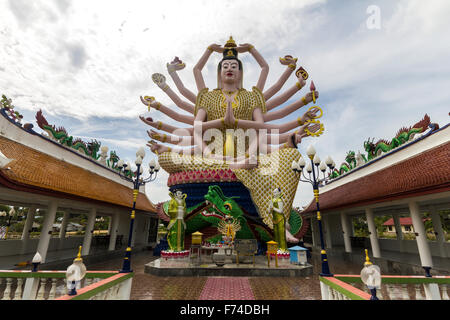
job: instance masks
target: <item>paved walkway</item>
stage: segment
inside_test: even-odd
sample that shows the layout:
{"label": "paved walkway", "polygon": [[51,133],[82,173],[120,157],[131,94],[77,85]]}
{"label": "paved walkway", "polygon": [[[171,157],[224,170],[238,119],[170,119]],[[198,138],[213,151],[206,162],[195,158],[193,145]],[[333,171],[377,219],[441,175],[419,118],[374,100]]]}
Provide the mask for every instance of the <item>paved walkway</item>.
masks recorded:
{"label": "paved walkway", "polygon": [[[161,277],[148,274],[144,272],[144,265],[160,257],[153,257],[152,251],[133,251],[131,261],[133,270],[135,274],[132,287],[131,300],[235,300],[321,300],[320,285],[318,278],[321,266],[320,257],[316,249],[312,256],[313,275],[305,277]],[[364,258],[356,255],[349,259],[343,257],[337,249],[334,254],[328,255],[331,272],[335,274],[359,274],[363,266]],[[85,263],[88,270],[120,270],[123,262],[123,251],[114,258],[101,256],[98,251],[99,258],[102,262],[86,259]],[[74,257],[73,252],[67,252],[71,257],[66,266],[55,268],[61,270],[67,267],[72,261]],[[55,270],[54,266],[42,266],[41,270]],[[381,271],[385,274],[402,274],[400,273],[389,273]],[[383,295],[388,296],[384,290]]]}
{"label": "paved walkway", "polygon": [[236,277],[212,277],[208,278],[198,299],[201,300],[253,300],[255,299],[251,285],[248,278]]}
{"label": "paved walkway", "polygon": [[[318,279],[318,270],[316,266],[320,266],[319,257],[313,256],[314,270],[313,275],[306,277],[183,277],[160,277],[144,273],[144,265],[160,257],[153,257],[151,251],[145,251],[132,254],[132,268],[135,274],[133,281],[131,296],[131,300],[234,300],[317,300],[321,300],[320,287]],[[88,270],[119,270],[123,262],[121,258],[94,264],[87,264]],[[343,263],[337,268],[333,269],[334,272],[345,273],[359,273],[363,265]],[[330,263],[334,263],[331,258]]]}

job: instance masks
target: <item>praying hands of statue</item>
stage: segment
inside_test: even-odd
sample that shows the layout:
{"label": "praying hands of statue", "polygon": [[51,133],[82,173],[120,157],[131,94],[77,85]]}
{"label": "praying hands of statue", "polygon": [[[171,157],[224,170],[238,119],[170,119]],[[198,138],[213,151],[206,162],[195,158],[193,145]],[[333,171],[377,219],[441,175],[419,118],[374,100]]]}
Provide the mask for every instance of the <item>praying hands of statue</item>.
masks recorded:
{"label": "praying hands of statue", "polygon": [[235,119],[232,107],[232,103],[230,102],[228,102],[226,111],[224,119],[224,124],[229,127],[234,127],[235,125],[236,119]]}

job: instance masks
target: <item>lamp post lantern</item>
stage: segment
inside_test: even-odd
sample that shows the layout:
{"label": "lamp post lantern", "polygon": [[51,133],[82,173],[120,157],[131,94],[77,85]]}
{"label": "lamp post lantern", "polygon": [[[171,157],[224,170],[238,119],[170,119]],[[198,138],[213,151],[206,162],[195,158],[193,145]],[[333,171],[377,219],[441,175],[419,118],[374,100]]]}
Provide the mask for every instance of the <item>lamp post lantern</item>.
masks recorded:
{"label": "lamp post lantern", "polygon": [[[292,162],[292,170],[299,174],[299,180],[303,182],[308,182],[313,186],[314,196],[316,202],[317,216],[319,227],[321,247],[321,253],[322,271],[319,275],[326,277],[332,277],[329,267],[327,256],[324,245],[323,234],[319,202],[319,186],[329,178],[334,168],[334,161],[328,156],[325,161],[321,161],[313,146],[309,146],[307,149],[307,154],[310,160],[309,164],[301,157],[298,162]],[[305,166],[308,176],[307,178],[304,172]],[[320,178],[320,173],[322,173],[322,178]],[[328,173],[326,173],[328,166]],[[304,179],[300,178],[303,176]]]}
{"label": "lamp post lantern", "polygon": [[376,290],[381,288],[381,274],[379,266],[373,265],[369,258],[367,249],[365,249],[366,258],[366,262],[364,263],[364,267],[361,271],[361,279],[363,283],[367,286],[371,293],[371,297],[370,300],[380,300],[376,295]]}
{"label": "lamp post lantern", "polygon": [[122,269],[118,272],[123,273],[128,273],[132,272],[131,267],[131,246],[133,233],[133,229],[135,217],[135,213],[137,197],[139,193],[139,188],[147,183],[155,180],[158,172],[160,168],[159,164],[153,159],[149,162],[149,171],[150,175],[146,178],[142,177],[143,172],[142,163],[145,156],[144,148],[140,147],[136,153],[136,158],[135,163],[137,168],[134,174],[129,163],[125,164],[123,160],[119,160],[118,164],[119,172],[119,176],[124,179],[128,181],[133,183],[133,202],[130,223],[130,228],[127,247],[124,259]]}

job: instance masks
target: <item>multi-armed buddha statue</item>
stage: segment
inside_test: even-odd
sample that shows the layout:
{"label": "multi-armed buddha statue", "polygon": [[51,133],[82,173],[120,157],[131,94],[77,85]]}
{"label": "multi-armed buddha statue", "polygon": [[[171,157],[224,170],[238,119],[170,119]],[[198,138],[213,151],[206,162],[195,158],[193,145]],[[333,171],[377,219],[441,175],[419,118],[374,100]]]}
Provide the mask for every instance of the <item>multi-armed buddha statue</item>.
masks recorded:
{"label": "multi-armed buddha statue", "polygon": [[[278,235],[281,227],[288,241],[295,241],[302,228],[301,217],[292,207],[298,183],[296,173],[291,170],[291,162],[299,160],[300,156],[296,146],[307,136],[319,136],[323,131],[323,126],[317,119],[321,114],[320,108],[312,107],[296,119],[283,123],[274,124],[270,122],[290,116],[319,97],[312,82],[310,90],[305,96],[290,104],[280,107],[305,86],[308,75],[301,66],[296,73],[298,81],[286,91],[274,97],[297,68],[297,59],[289,55],[279,59],[286,69],[275,84],[268,89],[264,89],[269,70],[268,64],[257,50],[250,44],[237,45],[231,37],[224,46],[213,44],[209,46],[193,69],[198,93],[194,93],[185,87],[177,72],[185,68],[185,64],[177,58],[167,65],[168,72],[179,91],[187,100],[183,99],[170,88],[162,74],[153,74],[152,79],[177,106],[189,114],[182,114],[162,104],[152,97],[141,97],[142,103],[165,114],[175,121],[188,124],[187,129],[142,116],[141,120],[158,131],[152,129],[148,131],[151,140],[148,145],[158,156],[161,167],[169,173],[168,186],[187,193],[186,235],[212,225],[233,216],[240,219],[241,227],[235,238],[255,238],[261,241],[274,239],[274,224]],[[262,69],[257,82],[250,91],[243,88],[244,67],[237,55],[250,53]],[[213,53],[221,53],[222,59],[217,66],[217,88],[211,90],[207,88],[201,71]],[[283,205],[274,215],[272,191],[278,188]],[[167,205],[160,205],[161,217],[167,220]],[[287,228],[279,225],[281,220],[286,221]],[[273,217],[284,216],[280,221],[273,221]],[[284,243],[281,249],[286,250]]]}

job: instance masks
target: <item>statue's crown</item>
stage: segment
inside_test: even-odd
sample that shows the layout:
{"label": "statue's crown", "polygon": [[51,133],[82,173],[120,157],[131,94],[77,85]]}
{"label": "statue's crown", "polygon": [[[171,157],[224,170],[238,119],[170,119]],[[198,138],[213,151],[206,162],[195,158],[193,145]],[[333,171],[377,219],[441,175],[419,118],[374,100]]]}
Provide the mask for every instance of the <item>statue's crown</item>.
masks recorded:
{"label": "statue's crown", "polygon": [[237,47],[237,46],[233,38],[232,37],[231,35],[230,38],[226,43],[224,46],[226,48],[233,48]]}
{"label": "statue's crown", "polygon": [[231,35],[230,38],[226,43],[224,46],[224,51],[223,53],[224,59],[237,59],[238,54],[237,49],[236,51],[237,45]]}

